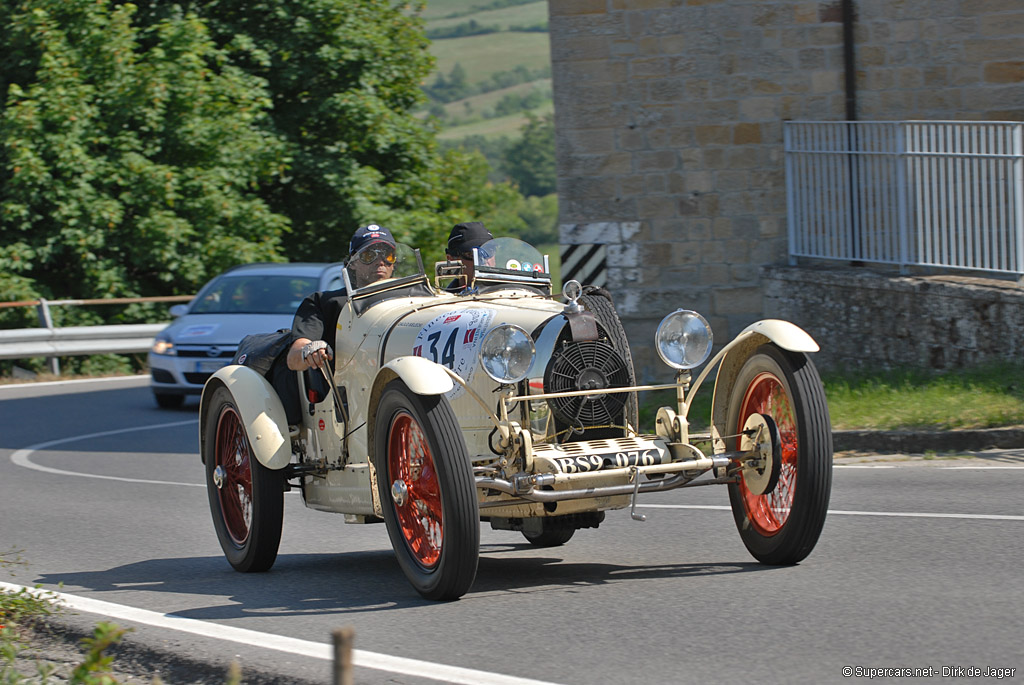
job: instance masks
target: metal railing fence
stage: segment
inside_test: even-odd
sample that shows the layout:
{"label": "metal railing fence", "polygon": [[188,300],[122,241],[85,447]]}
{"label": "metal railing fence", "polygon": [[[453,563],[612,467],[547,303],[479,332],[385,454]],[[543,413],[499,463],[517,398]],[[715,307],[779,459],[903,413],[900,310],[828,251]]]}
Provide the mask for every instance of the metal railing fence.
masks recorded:
{"label": "metal railing fence", "polygon": [[786,121],[784,134],[790,264],[799,257],[897,264],[903,270],[912,265],[1024,274],[1024,122],[970,122],[956,121],[826,122]]}
{"label": "metal railing fence", "polygon": [[55,327],[49,307],[56,306],[97,305],[127,304],[149,302],[188,302],[195,296],[163,296],[153,297],[64,300],[49,301],[45,299],[10,302],[0,302],[0,308],[23,307],[35,307],[41,327],[18,329],[0,329],[0,359],[21,359],[35,357],[47,357],[49,372],[60,374],[59,357],[101,354],[130,354],[147,352],[152,345],[154,336],[166,326],[167,322],[158,323],[64,327]]}

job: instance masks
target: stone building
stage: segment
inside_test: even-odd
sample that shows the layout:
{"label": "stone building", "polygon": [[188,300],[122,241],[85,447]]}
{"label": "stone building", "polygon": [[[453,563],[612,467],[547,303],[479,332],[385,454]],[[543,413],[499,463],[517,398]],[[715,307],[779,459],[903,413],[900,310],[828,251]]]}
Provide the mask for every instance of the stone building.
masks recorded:
{"label": "stone building", "polygon": [[801,312],[788,312],[765,299],[765,267],[787,265],[787,250],[783,126],[784,120],[1024,120],[1024,1],[1010,0],[549,0],[561,241],[564,246],[605,246],[608,284],[632,341],[639,376],[648,379],[665,376],[650,343],[660,317],[679,306],[698,310],[710,320],[718,342],[728,341],[751,321],[767,316],[789,317],[819,337],[830,334],[821,321],[799,321]]}

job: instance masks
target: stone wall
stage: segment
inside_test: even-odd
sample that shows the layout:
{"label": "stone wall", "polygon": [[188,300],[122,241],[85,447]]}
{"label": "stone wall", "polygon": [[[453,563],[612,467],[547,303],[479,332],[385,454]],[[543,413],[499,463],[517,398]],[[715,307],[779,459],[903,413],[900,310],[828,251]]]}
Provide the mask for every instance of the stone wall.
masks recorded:
{"label": "stone wall", "polygon": [[[665,374],[649,342],[662,315],[680,306],[698,310],[710,320],[718,341],[727,340],[766,311],[761,267],[787,263],[787,251],[782,131],[786,119],[841,120],[847,118],[840,3],[772,0],[549,0],[561,243],[607,245],[608,283],[636,350],[638,374],[648,380]],[[855,0],[856,78],[860,119],[1024,119],[1024,3],[1019,0]]]}
{"label": "stone wall", "polygon": [[899,366],[947,369],[1000,360],[1020,360],[1024,354],[1024,288],[1015,282],[964,276],[901,276],[863,268],[818,268],[766,267],[761,271],[766,317],[789,320],[807,330],[823,349],[813,357],[819,369],[889,368]]}

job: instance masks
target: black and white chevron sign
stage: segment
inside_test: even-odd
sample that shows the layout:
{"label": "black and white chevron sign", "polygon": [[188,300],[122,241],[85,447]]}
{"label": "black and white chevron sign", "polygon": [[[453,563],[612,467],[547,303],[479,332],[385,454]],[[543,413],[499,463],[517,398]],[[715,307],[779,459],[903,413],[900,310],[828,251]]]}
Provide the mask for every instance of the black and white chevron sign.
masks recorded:
{"label": "black and white chevron sign", "polygon": [[606,286],[607,282],[607,252],[605,244],[574,244],[574,245],[560,245],[561,267],[561,279],[563,284],[572,278],[584,285]]}

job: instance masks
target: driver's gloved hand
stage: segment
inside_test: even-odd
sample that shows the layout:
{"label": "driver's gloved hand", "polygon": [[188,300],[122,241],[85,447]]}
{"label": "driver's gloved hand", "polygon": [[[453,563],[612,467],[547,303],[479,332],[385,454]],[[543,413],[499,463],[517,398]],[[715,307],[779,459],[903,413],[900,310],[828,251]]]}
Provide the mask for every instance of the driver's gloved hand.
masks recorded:
{"label": "driver's gloved hand", "polygon": [[[330,346],[324,340],[315,340],[305,345],[302,349],[302,360],[311,366],[319,366],[328,359],[333,359],[333,351]],[[323,355],[316,354],[321,350],[325,351]]]}

